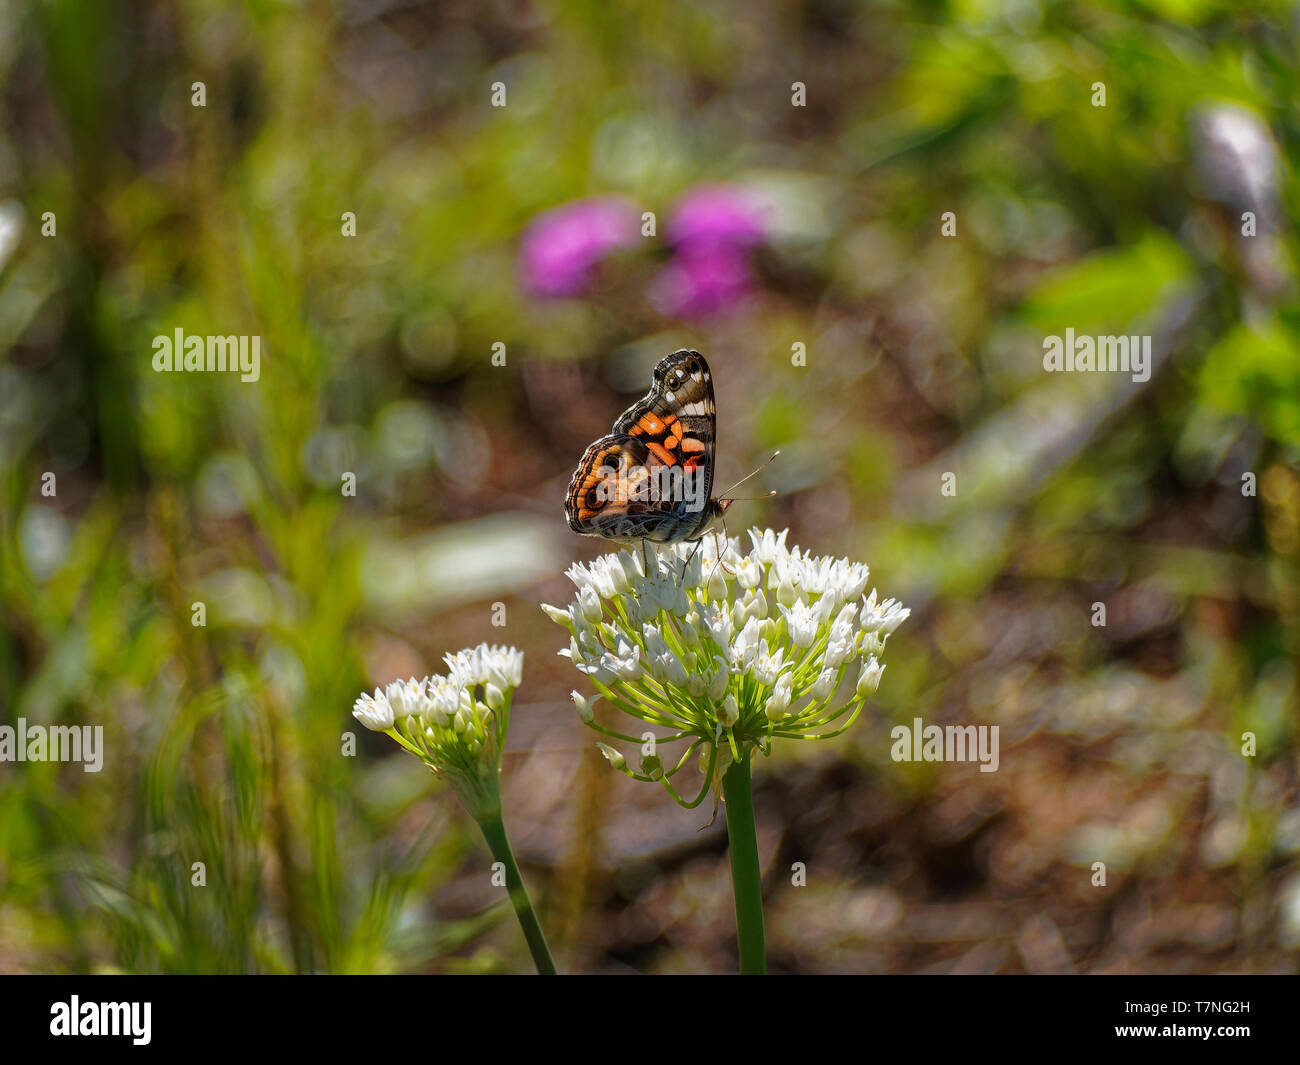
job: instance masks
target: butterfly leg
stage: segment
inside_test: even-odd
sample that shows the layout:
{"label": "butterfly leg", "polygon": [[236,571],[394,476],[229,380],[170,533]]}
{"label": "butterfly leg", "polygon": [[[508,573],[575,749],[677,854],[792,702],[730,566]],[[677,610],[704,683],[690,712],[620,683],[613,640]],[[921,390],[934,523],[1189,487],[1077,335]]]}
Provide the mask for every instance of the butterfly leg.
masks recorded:
{"label": "butterfly leg", "polygon": [[717,820],[719,805],[719,801],[721,794],[720,790],[715,790],[715,797],[713,807],[711,820],[697,831],[703,831],[713,826]]}
{"label": "butterfly leg", "polygon": [[[723,530],[724,544],[723,552],[719,554],[719,562],[721,563],[725,550],[725,545],[729,544],[729,537],[724,516],[721,520]],[[736,576],[736,571],[732,570],[723,563],[722,564],[724,572],[732,576]]]}
{"label": "butterfly leg", "polygon": [[695,545],[683,563],[682,568],[679,574],[679,584],[684,578],[686,569],[703,542],[703,536],[691,542]]}
{"label": "butterfly leg", "polygon": [[[725,553],[726,546],[729,542],[729,536],[726,531],[725,518],[721,519],[724,539],[723,544],[717,551],[717,560],[709,576],[709,582],[719,566],[721,566],[724,572],[734,577],[736,572],[732,570],[723,563],[723,557]],[[717,530],[713,530],[715,538],[715,546],[717,546]]]}

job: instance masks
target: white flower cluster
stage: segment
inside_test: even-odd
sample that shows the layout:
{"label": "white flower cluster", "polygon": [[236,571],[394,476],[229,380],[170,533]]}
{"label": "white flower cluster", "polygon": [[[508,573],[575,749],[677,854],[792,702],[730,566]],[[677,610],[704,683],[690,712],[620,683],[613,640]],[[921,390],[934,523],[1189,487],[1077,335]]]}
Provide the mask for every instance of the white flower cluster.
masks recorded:
{"label": "white flower cluster", "polygon": [[[570,632],[570,646],[562,651],[612,705],[641,720],[674,729],[673,739],[695,737],[689,752],[702,745],[715,771],[740,755],[740,745],[763,747],[772,736],[824,738],[846,729],[881,681],[884,641],[911,613],[892,599],[878,601],[876,590],[864,597],[869,569],[863,564],[806,553],[786,546],[786,532],[752,529],[752,549],[742,555],[738,541],[709,536],[697,547],[687,543],[657,550],[645,565],[641,550],[614,552],[568,570],[578,595],[566,610],[544,604],[543,609]],[[644,774],[633,773],[614,749],[601,746],[614,765],[641,779],[665,779],[682,767],[663,772],[657,758],[643,763]],[[623,740],[640,741],[595,724],[591,701],[573,693],[584,723]],[[842,679],[856,666],[854,693],[839,710],[831,706]],[[831,730],[847,713],[848,721]]]}
{"label": "white flower cluster", "polygon": [[477,782],[499,771],[500,757],[505,741],[511,697],[522,680],[523,653],[513,647],[481,645],[444,656],[448,674],[395,681],[355,700],[353,714],[366,728],[387,733],[439,774],[450,774],[455,785],[459,778]]}

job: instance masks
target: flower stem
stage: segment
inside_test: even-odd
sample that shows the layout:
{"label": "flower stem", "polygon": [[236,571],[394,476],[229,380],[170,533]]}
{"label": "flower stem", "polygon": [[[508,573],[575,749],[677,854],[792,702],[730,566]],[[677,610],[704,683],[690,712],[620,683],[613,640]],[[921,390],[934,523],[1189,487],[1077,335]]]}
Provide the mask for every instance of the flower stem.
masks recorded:
{"label": "flower stem", "polygon": [[758,854],[750,772],[751,753],[746,752],[744,758],[733,763],[723,777],[723,784],[736,916],[740,966],[742,975],[764,974],[766,970],[762,902],[762,889]]}
{"label": "flower stem", "polygon": [[542,975],[556,975],[556,970],[543,933],[528,895],[507,837],[500,810],[482,817],[478,822],[493,857],[504,865],[508,892],[538,973]]}

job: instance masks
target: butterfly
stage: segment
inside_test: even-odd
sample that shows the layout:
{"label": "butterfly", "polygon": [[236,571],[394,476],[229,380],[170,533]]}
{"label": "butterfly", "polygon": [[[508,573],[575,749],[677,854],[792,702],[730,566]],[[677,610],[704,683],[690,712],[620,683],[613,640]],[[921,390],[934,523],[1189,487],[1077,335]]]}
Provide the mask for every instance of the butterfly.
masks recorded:
{"label": "butterfly", "polygon": [[650,393],[618,417],[611,434],[595,441],[586,450],[572,478],[565,500],[565,514],[570,528],[579,533],[625,543],[640,541],[669,544],[685,541],[698,542],[735,499],[712,497],[716,419],[714,391],[708,363],[697,350],[679,350],[663,358],[654,369]]}

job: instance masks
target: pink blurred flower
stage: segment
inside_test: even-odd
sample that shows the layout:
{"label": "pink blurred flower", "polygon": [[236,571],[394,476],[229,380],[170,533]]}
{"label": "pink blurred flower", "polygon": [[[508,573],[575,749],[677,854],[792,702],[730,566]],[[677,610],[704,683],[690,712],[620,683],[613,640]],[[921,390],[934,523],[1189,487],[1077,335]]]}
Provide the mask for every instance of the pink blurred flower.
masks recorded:
{"label": "pink blurred flower", "polygon": [[765,234],[762,213],[750,194],[741,187],[723,185],[700,185],[689,191],[678,201],[667,237],[676,250],[674,256],[651,284],[650,300],[662,313],[679,317],[704,317],[730,309],[754,288],[754,277],[747,258],[747,249],[762,242]]}
{"label": "pink blurred flower", "polygon": [[579,296],[590,284],[593,267],[614,249],[633,243],[638,235],[637,215],[631,206],[621,200],[610,198],[594,198],[575,201],[537,215],[521,239],[518,265],[521,283],[533,295],[550,298]]}
{"label": "pink blurred flower", "polygon": [[744,248],[723,244],[713,244],[697,247],[683,246],[653,280],[650,290],[650,300],[661,313],[678,317],[704,317],[729,309],[750,292],[753,286],[753,276]]}
{"label": "pink blurred flower", "polygon": [[765,236],[762,213],[750,194],[742,187],[722,185],[700,185],[689,191],[678,201],[668,235],[670,243],[685,248],[698,248],[705,245],[724,245],[731,248],[760,244]]}

